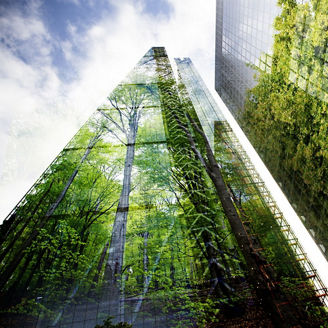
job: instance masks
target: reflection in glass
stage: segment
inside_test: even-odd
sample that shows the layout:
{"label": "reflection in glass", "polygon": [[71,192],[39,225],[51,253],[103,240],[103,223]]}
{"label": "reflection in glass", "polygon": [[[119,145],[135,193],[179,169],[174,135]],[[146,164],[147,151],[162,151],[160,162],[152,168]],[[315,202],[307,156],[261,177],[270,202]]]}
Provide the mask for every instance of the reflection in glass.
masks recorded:
{"label": "reflection in glass", "polygon": [[208,325],[228,326],[231,321],[238,323],[249,322],[255,326],[294,325],[304,322],[314,326],[325,320],[322,304],[325,292],[311,265],[299,250],[297,241],[260,181],[219,110],[189,59],[176,59],[180,79],[176,81],[164,48],[152,48],[122,83],[115,89],[74,137],[10,214],[1,227],[0,326],[17,328],[30,327],[92,328],[97,327],[201,327]]}
{"label": "reflection in glass", "polygon": [[317,243],[324,255],[328,258],[328,211],[328,191],[326,182],[328,177],[327,134],[327,104],[328,96],[327,73],[327,42],[328,8],[327,1],[319,0],[282,1],[279,9],[275,0],[260,0],[234,1],[217,0],[217,7],[216,89],[238,121],[274,177],[279,183],[290,202]]}

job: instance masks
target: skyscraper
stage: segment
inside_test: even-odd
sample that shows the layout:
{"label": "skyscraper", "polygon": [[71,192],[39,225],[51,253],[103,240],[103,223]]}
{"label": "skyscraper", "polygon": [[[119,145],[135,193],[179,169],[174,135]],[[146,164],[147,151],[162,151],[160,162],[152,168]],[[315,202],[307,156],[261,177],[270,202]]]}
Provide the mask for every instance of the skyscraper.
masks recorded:
{"label": "skyscraper", "polygon": [[[326,258],[328,249],[327,218],[328,211],[327,194],[327,119],[326,115],[327,105],[327,45],[327,1],[282,1],[279,8],[275,0],[265,1],[231,1],[217,0],[216,88],[275,178]],[[253,79],[256,72],[257,78]]]}
{"label": "skyscraper", "polygon": [[88,327],[116,325],[120,322],[137,327],[187,327],[211,325],[231,326],[245,322],[258,326],[290,327],[302,323],[309,327],[318,325],[327,319],[323,307],[327,292],[291,230],[221,112],[218,106],[188,58],[175,60],[179,77],[175,77],[164,47],[156,47],[149,50],[124,81],[120,83],[52,163],[1,226],[1,325],[7,327]]}
{"label": "skyscraper", "polygon": [[246,91],[257,85],[254,76],[255,72],[254,67],[260,67],[265,70],[269,70],[271,65],[271,59],[273,40],[273,26],[274,20],[280,11],[276,0],[250,1],[235,0],[231,1],[225,0],[217,0],[216,27],[216,58],[215,81],[215,89],[216,89],[235,117],[237,117],[244,104],[246,96]]}

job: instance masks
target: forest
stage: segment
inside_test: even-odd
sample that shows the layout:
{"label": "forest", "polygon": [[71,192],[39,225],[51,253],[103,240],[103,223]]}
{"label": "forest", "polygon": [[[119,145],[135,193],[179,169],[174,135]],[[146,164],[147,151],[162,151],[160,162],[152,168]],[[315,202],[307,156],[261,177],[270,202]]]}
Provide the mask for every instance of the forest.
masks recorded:
{"label": "forest", "polygon": [[281,7],[281,15],[277,17],[274,24],[275,30],[271,70],[267,71],[257,70],[256,77],[257,85],[248,91],[248,98],[241,114],[240,122],[248,137],[259,153],[275,178],[280,184],[297,212],[302,218],[307,228],[311,229],[313,236],[324,251],[328,249],[327,221],[328,207],[328,186],[327,182],[328,174],[328,119],[327,115],[328,87],[327,82],[328,72],[327,68],[328,56],[327,44],[328,38],[328,1],[313,0],[300,3],[294,0],[278,0]]}
{"label": "forest", "polygon": [[164,48],[152,48],[139,62],[126,79],[120,83],[68,144],[9,215],[1,227],[0,327],[67,327],[232,327],[238,324],[248,323],[258,327],[291,327],[301,323],[306,327],[318,327],[328,321],[326,312],[316,295],[311,279],[301,267],[270,210],[263,200],[259,188],[247,175],[247,170],[227,132],[228,126],[225,121],[213,122],[215,148],[211,147],[189,93],[199,93],[199,83],[192,84],[194,89],[187,89],[181,74],[176,80]]}

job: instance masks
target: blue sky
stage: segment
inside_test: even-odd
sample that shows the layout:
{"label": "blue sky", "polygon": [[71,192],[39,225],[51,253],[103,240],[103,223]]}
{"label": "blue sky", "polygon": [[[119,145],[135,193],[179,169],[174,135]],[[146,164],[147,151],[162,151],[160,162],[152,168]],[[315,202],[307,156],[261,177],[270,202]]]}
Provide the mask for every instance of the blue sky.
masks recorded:
{"label": "blue sky", "polygon": [[84,122],[151,46],[165,46],[170,57],[190,57],[209,86],[214,86],[214,42],[215,20],[215,0],[40,0],[1,0],[0,5],[0,190],[0,223],[24,194]]}
{"label": "blue sky", "polygon": [[[74,79],[76,73],[65,56],[64,50],[62,44],[69,41],[72,36],[72,29],[74,29],[74,33],[78,35],[82,35],[86,34],[89,28],[96,25],[98,21],[114,19],[119,9],[109,1],[105,0],[59,0],[27,1],[25,0],[13,1],[2,1],[1,8],[1,17],[19,16],[21,18],[35,17],[41,21],[47,33],[47,41],[50,48],[50,53],[52,65],[56,68],[60,78],[66,81]],[[16,56],[29,65],[33,64],[35,57],[39,57],[37,52],[38,48],[32,48],[27,51],[26,47],[30,47],[32,39],[28,38],[24,40],[20,39],[19,35],[15,36],[7,30],[2,34],[1,41],[2,45],[13,51]],[[154,18],[161,16],[165,17],[169,20],[174,10],[173,6],[166,0],[133,1],[141,7],[140,12]],[[73,44],[72,50],[76,56],[83,56],[83,49],[79,48],[77,44]]]}

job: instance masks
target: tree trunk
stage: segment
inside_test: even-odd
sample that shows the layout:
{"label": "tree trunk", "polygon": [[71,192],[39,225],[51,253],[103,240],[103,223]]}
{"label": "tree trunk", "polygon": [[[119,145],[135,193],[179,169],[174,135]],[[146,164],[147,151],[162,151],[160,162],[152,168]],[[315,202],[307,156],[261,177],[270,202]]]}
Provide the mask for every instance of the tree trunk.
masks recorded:
{"label": "tree trunk", "polygon": [[18,252],[16,252],[16,255],[10,263],[2,273],[0,277],[0,290],[5,286],[8,280],[14,272],[17,267],[25,256],[26,255],[24,251],[26,248],[30,246],[37,236],[40,229],[41,229],[45,226],[46,222],[45,218],[39,226],[38,229],[33,231],[30,235],[28,239],[23,243]]}
{"label": "tree trunk", "polygon": [[[176,90],[174,88],[174,79],[172,70],[167,59],[155,53],[155,58],[157,66],[157,71],[159,75],[159,81],[158,85],[160,93],[162,94],[161,101],[163,117],[166,124],[166,131],[169,135],[168,139],[171,143],[174,149],[177,143],[181,150],[186,150],[185,143],[189,141],[190,147],[207,172],[214,185],[221,202],[225,214],[229,222],[238,244],[242,252],[248,267],[248,276],[249,280],[253,285],[258,297],[259,301],[263,301],[265,309],[279,327],[287,326],[282,321],[271,297],[270,292],[261,273],[260,269],[254,257],[252,248],[246,232],[232,201],[211,148],[204,132],[202,131],[188,114],[187,109],[181,102]],[[187,123],[184,119],[186,114],[191,124],[195,130],[202,137],[204,141],[207,160],[200,151],[199,147],[196,143]],[[193,112],[195,108],[190,108]]]}
{"label": "tree trunk", "polygon": [[174,261],[173,248],[171,248],[171,256],[170,271],[170,275],[171,283],[173,287],[176,285],[175,278],[175,272]]}
{"label": "tree trunk", "polygon": [[47,218],[51,216],[57,208],[65,196],[67,191],[73,182],[81,166],[85,160],[86,160],[92,149],[95,145],[99,139],[100,135],[101,134],[97,134],[90,140],[85,152],[76,168],[71,175],[62,191],[55,201],[50,207],[47,212],[46,215]]}
{"label": "tree trunk", "polygon": [[2,225],[0,227],[0,246],[6,238],[10,231],[12,231],[13,227],[15,228],[18,224],[19,224],[20,220],[18,220],[16,212],[13,212],[8,219],[3,221]]}
{"label": "tree trunk", "polygon": [[[31,217],[35,214],[41,204],[47,195],[50,191],[53,184],[53,180],[49,186],[40,199],[29,217],[25,217],[24,219],[25,223],[23,225],[19,230],[13,237],[12,241],[9,244],[2,252],[0,256],[0,263],[8,253],[13,247],[15,243],[19,238],[21,236],[25,229],[31,221]],[[16,219],[9,228],[1,239],[1,246],[7,236],[9,236],[10,231],[13,231],[23,219],[18,220],[18,218],[16,218]],[[16,216],[15,212],[11,217]]]}
{"label": "tree trunk", "polygon": [[[205,251],[197,237],[193,232],[193,234],[199,247],[207,261],[209,270],[211,277],[211,293],[215,290],[218,295],[222,297],[224,293],[228,297],[230,297],[234,289],[230,287],[226,281],[226,273],[227,268],[223,266],[218,262],[217,258],[220,252],[220,249],[217,251],[213,245],[213,241],[212,236],[206,229],[201,234],[201,238],[205,246]],[[192,182],[192,186],[191,189],[199,192],[195,193],[189,192],[188,196],[195,209],[197,213],[205,215],[209,215],[206,208],[210,207],[206,199],[202,198],[200,200],[198,194],[206,195],[203,184],[195,178],[192,179],[192,181],[190,176],[186,175],[185,178],[188,183]]]}
{"label": "tree trunk", "polygon": [[109,303],[110,315],[114,316],[114,322],[119,319],[122,320],[122,306],[124,306],[120,300],[121,296],[120,283],[123,263],[126,234],[126,229],[129,206],[129,197],[131,190],[131,182],[132,170],[135,152],[135,144],[138,127],[137,117],[135,116],[131,121],[129,125],[129,132],[127,138],[127,147],[124,167],[123,180],[123,184],[119,201],[116,213],[112,232],[108,258],[106,263],[105,272],[105,279],[108,289],[105,296]]}
{"label": "tree trunk", "polygon": [[148,270],[149,260],[147,252],[148,252],[148,242],[149,232],[144,232],[143,237],[144,235],[144,241],[143,258],[143,280],[145,286],[147,282],[147,280]]}
{"label": "tree trunk", "polygon": [[22,267],[20,271],[20,279],[16,279],[14,283],[12,283],[8,290],[0,296],[0,308],[9,308],[13,305],[18,303],[20,300],[22,296],[25,289],[25,288],[20,286],[20,281],[23,277],[34,255],[34,254],[30,253],[25,259],[24,265]]}
{"label": "tree trunk", "polygon": [[[172,230],[175,223],[175,221],[172,221],[166,236],[162,244],[160,252],[157,254],[153,267],[151,271],[149,271],[147,263],[147,270],[148,274],[144,276],[144,281],[143,292],[136,304],[133,313],[130,324],[134,323],[141,308],[144,298],[148,291],[149,286],[151,282],[153,276],[156,271],[156,270],[161,258],[161,255],[167,243]],[[157,290],[159,286],[158,285],[158,280],[154,281],[155,289]],[[149,235],[147,235],[147,242],[148,244],[148,239]]]}
{"label": "tree trunk", "polygon": [[[202,137],[205,145],[207,160],[201,155],[189,131],[187,133],[190,145],[195,154],[203,165],[214,185],[221,202],[222,207],[231,227],[233,233],[241,250],[247,264],[248,273],[247,273],[249,281],[255,289],[259,302],[263,304],[264,308],[268,313],[274,322],[282,327],[286,326],[277,310],[273,300],[270,289],[269,289],[261,271],[253,248],[247,233],[231,198],[228,188],[225,183],[219,167],[213,153],[210,145],[204,133],[193,119],[188,115],[187,115],[194,128]],[[185,126],[181,126],[181,122],[177,122],[185,132],[186,130]]]}
{"label": "tree trunk", "polygon": [[[28,288],[32,280],[35,276],[35,274],[40,268],[42,258],[46,251],[46,248],[40,251],[35,262],[30,270],[29,274],[25,282],[20,286],[17,282],[21,278],[17,278],[15,283],[10,287],[3,297],[6,303],[4,307],[8,308],[19,303],[23,297],[28,297]],[[25,261],[24,266],[21,270],[19,277],[23,277],[24,274],[30,262],[34,255],[35,254],[30,254]],[[32,289],[33,292],[33,286]]]}
{"label": "tree trunk", "polygon": [[101,269],[102,271],[103,263],[104,263],[107,252],[109,246],[109,242],[107,242],[106,245],[105,245],[98,263],[97,270],[93,280],[93,284],[94,288],[96,287],[99,280]]}
{"label": "tree trunk", "polygon": [[28,288],[29,287],[32,280],[35,275],[36,272],[40,271],[41,265],[41,261],[43,257],[46,252],[46,248],[44,248],[39,254],[33,267],[32,267],[28,278],[24,284],[24,286],[22,289],[24,293],[26,293]]}
{"label": "tree trunk", "polygon": [[117,209],[114,222],[111,239],[109,252],[109,256],[107,260],[105,272],[105,276],[109,283],[113,283],[120,274],[122,270],[124,250],[126,235],[126,228],[129,205],[129,197],[131,189],[131,180],[133,161],[134,161],[136,132],[137,127],[130,132],[128,140],[127,148],[124,167],[123,184]]}

